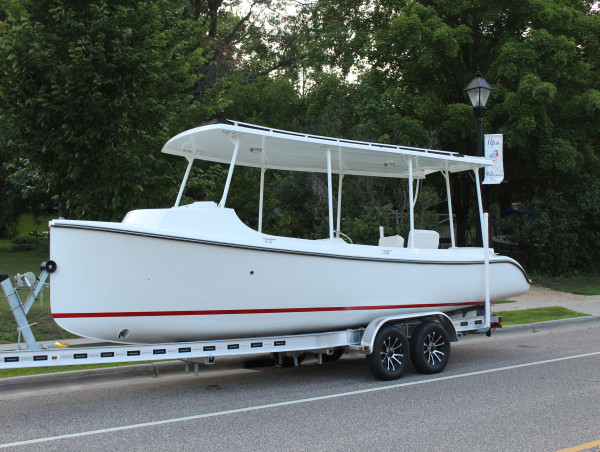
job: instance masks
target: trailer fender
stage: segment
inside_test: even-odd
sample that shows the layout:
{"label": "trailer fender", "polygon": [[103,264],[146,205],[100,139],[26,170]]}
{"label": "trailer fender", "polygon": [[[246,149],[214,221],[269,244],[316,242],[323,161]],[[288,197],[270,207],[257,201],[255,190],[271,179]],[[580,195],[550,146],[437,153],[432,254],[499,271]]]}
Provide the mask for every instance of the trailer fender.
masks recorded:
{"label": "trailer fender", "polygon": [[439,312],[429,312],[425,313],[413,313],[401,315],[379,317],[375,319],[365,328],[359,349],[362,353],[370,354],[373,349],[373,344],[376,336],[379,331],[385,324],[396,323],[407,326],[406,334],[408,338],[412,329],[409,329],[409,321],[416,321],[415,324],[421,323],[421,321],[430,320],[435,320],[442,324],[446,330],[452,342],[458,341],[457,333],[453,323],[449,317],[445,313]]}

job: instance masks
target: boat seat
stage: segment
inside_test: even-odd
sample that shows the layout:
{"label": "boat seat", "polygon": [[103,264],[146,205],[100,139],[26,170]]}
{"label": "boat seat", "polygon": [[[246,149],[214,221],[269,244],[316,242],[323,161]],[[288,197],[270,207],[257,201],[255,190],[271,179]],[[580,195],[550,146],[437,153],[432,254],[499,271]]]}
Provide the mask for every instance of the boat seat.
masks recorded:
{"label": "boat seat", "polygon": [[393,235],[395,236],[388,236],[380,237],[379,240],[379,246],[382,247],[403,247],[404,245],[404,238],[398,235]]}
{"label": "boat seat", "polygon": [[414,247],[424,249],[438,249],[439,245],[439,234],[437,231],[429,230],[424,230],[416,229],[409,232],[408,243],[409,248],[412,242],[411,239],[414,232]]}

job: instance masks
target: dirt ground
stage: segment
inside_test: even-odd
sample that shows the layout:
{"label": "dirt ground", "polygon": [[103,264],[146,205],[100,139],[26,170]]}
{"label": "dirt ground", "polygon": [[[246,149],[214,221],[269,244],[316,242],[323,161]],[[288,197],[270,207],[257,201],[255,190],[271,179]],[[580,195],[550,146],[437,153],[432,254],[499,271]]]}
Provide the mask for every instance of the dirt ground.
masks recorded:
{"label": "dirt ground", "polygon": [[585,300],[591,297],[586,295],[581,295],[558,291],[542,287],[535,285],[531,285],[528,293],[524,295],[514,298],[514,300],[521,302],[536,300],[571,300],[575,301],[580,300]]}
{"label": "dirt ground", "polygon": [[600,316],[600,295],[582,295],[567,293],[532,285],[527,293],[518,297],[511,298],[516,302],[496,305],[495,309],[501,311],[552,306],[562,306],[575,311],[592,315]]}

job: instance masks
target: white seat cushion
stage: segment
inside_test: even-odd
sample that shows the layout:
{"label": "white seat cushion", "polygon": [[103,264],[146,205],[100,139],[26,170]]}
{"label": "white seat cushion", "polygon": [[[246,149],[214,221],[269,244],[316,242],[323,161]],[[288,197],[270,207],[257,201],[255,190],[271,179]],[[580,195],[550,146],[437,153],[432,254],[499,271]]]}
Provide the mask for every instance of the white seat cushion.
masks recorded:
{"label": "white seat cushion", "polygon": [[414,232],[414,247],[424,249],[437,249],[439,246],[439,233],[435,231],[431,230],[421,230],[415,229],[409,233],[408,244],[409,248],[411,245],[411,238]]}
{"label": "white seat cushion", "polygon": [[386,247],[403,247],[404,243],[404,238],[398,235],[393,236],[380,237],[379,240],[379,246]]}

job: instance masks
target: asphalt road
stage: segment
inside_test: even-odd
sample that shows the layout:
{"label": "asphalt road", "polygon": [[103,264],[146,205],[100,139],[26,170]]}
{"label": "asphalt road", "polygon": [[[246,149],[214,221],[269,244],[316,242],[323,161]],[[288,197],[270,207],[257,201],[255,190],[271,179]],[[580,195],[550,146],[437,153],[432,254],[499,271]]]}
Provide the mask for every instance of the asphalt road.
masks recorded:
{"label": "asphalt road", "polygon": [[219,363],[199,376],[180,374],[106,381],[92,384],[50,388],[0,395],[0,446],[18,450],[127,450],[227,451],[234,450],[351,450],[405,451],[461,450],[552,451],[600,440],[600,321],[563,325],[538,331],[526,328],[485,337],[468,337],[453,345],[451,362],[443,373],[431,376],[419,375],[411,367],[402,379],[392,383],[374,380],[361,356],[346,356],[337,362],[319,366],[307,359],[301,367],[289,369],[271,368],[252,370],[219,368]]}

